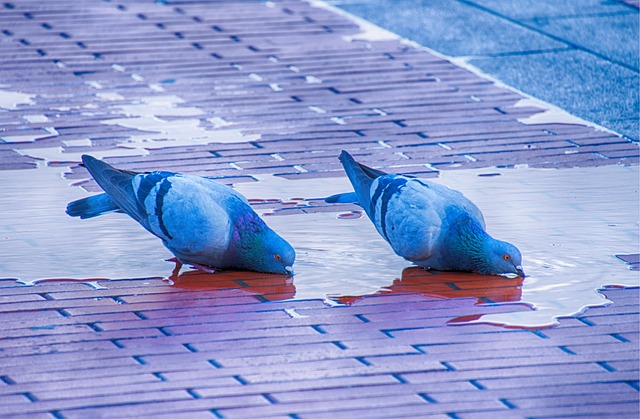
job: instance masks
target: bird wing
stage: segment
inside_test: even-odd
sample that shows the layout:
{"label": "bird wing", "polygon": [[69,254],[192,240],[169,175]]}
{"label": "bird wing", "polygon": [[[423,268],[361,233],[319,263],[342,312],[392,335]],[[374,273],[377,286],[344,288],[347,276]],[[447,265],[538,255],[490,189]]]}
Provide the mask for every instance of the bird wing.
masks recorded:
{"label": "bird wing", "polygon": [[[424,261],[439,252],[443,239],[443,230],[446,226],[447,208],[454,206],[467,213],[484,227],[484,220],[479,209],[459,192],[442,185],[430,181],[409,176],[388,174],[357,163],[347,152],[343,151],[340,159],[353,186],[359,202],[382,237],[387,240],[396,253],[412,261]],[[337,195],[335,201],[342,202]]]}
{"label": "bird wing", "polygon": [[100,186],[117,206],[137,221],[139,222],[146,217],[144,210],[140,206],[134,190],[132,181],[138,174],[134,172],[116,169],[108,164],[91,156],[83,155],[82,159],[85,167]]}
{"label": "bird wing", "polygon": [[429,191],[407,190],[407,183],[417,181],[411,177],[390,174],[370,168],[355,161],[349,153],[343,150],[340,159],[357,195],[358,201],[365,211],[379,233],[391,246],[396,253],[410,260],[426,258],[431,254],[433,238],[437,233],[439,227],[438,214],[433,212]]}
{"label": "bird wing", "polygon": [[[373,169],[357,162],[353,158],[347,151],[341,151],[340,160],[351,183],[354,188],[357,199],[359,203],[363,208],[369,217],[373,220],[372,213],[372,185],[377,178],[387,175],[385,172]],[[350,199],[354,196],[349,195]]]}
{"label": "bird wing", "polygon": [[412,261],[423,261],[441,252],[449,225],[448,218],[452,207],[470,215],[484,225],[479,209],[459,192],[442,185],[422,179],[410,178],[397,175],[388,175],[377,179],[374,183],[376,189],[372,203],[374,224],[382,236],[389,242],[396,253]]}
{"label": "bird wing", "polygon": [[443,204],[442,199],[434,189],[429,187],[427,182],[397,175],[395,175],[389,179],[382,178],[378,179],[376,192],[374,192],[374,224],[382,236],[389,242],[396,253],[412,261],[418,261],[427,259],[437,251],[443,213]]}
{"label": "bird wing", "polygon": [[[230,242],[232,219],[239,214],[233,214],[236,208],[245,207],[230,188],[212,181],[210,185],[202,182],[201,178],[175,175],[157,182],[142,202],[148,215],[143,225],[153,233],[164,240],[167,247],[183,260],[213,266],[220,266],[221,260]],[[141,185],[147,179],[141,179]]]}
{"label": "bird wing", "polygon": [[82,156],[85,166],[97,182],[117,206],[137,221],[147,230],[163,240],[166,246],[184,260],[192,261],[192,256],[210,253],[216,255],[224,253],[229,241],[231,220],[230,222],[229,205],[233,202],[246,201],[242,196],[228,187],[212,180],[166,172],[137,173],[117,169],[90,156]]}

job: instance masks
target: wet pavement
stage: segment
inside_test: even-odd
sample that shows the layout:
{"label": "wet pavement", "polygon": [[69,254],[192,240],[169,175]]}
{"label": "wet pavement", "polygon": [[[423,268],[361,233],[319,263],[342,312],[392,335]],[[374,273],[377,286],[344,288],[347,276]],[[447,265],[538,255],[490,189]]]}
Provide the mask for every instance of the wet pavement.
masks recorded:
{"label": "wet pavement", "polygon": [[[480,417],[635,416],[638,412],[638,143],[482,78],[369,25],[352,20],[319,3],[223,1],[214,12],[206,3],[86,2],[70,5],[23,1],[1,5],[0,184],[4,192],[0,209],[0,301],[3,360],[0,369],[0,412],[6,417],[322,417],[340,414],[352,417]],[[177,270],[167,249],[122,213],[82,221],[64,215],[66,203],[99,190],[79,163],[82,153],[96,155],[121,168],[140,171],[158,169],[211,176],[240,190],[271,226],[294,245],[298,253],[294,277],[230,271],[210,274],[185,268]],[[345,148],[359,160],[387,171],[425,176],[462,191],[483,210],[491,234],[519,245],[528,277],[513,279],[458,273],[425,272],[393,254],[357,206],[324,204],[322,197],[350,189],[336,156]]]}

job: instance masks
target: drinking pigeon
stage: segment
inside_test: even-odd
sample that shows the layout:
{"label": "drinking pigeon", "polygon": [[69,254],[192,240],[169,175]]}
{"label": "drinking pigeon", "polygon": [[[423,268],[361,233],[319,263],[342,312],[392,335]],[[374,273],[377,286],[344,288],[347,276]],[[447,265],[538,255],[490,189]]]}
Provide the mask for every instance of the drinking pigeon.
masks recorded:
{"label": "drinking pigeon", "polygon": [[246,198],[231,188],[211,179],[168,172],[156,171],[149,173],[139,173],[117,169],[88,155],[82,156],[84,165],[105,193],[81,199],[68,204],[66,213],[73,217],[89,218],[116,211],[125,212],[150,232],[161,239],[163,243],[180,261],[201,268],[236,268],[268,273],[291,274],[296,253],[290,244],[269,228],[250,206]]}
{"label": "drinking pigeon", "polygon": [[350,154],[343,150],[340,159],[355,192],[335,195],[325,198],[327,202],[354,202],[362,207],[380,234],[398,255],[424,268],[447,271],[471,271],[490,275],[513,274],[524,277],[520,251],[512,244],[492,238],[485,230],[485,223],[480,209],[459,192],[442,185],[426,180],[403,175],[388,174],[356,162]]}

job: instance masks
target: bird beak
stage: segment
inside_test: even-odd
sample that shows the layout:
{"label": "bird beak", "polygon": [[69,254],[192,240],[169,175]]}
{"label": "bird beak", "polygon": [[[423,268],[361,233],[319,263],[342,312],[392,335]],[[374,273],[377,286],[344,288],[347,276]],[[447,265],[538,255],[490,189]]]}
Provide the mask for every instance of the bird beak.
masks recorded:
{"label": "bird beak", "polygon": [[522,266],[518,265],[517,267],[516,265],[516,272],[518,276],[524,278],[525,276],[525,274],[523,270]]}
{"label": "bird beak", "polygon": [[294,275],[294,272],[292,266],[287,266],[284,268],[287,273],[292,276]]}

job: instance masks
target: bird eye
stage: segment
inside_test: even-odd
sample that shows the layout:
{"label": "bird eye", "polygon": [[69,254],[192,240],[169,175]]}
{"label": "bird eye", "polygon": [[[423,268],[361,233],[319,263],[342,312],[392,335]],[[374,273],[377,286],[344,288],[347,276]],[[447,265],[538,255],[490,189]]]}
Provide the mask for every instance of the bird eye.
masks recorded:
{"label": "bird eye", "polygon": [[506,254],[503,257],[503,258],[505,261],[509,261],[511,259],[510,255]]}
{"label": "bird eye", "polygon": [[276,261],[281,261],[281,256],[279,254],[275,254],[274,256]]}

